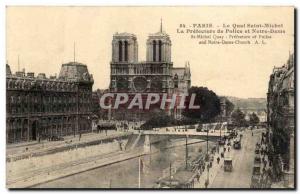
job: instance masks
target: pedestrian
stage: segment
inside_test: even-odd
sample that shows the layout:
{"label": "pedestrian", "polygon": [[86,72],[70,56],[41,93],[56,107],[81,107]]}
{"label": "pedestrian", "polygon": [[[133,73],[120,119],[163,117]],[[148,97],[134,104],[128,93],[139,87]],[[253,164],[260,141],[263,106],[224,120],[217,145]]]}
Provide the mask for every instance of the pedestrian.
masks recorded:
{"label": "pedestrian", "polygon": [[79,142],[81,139],[81,131],[79,134]]}
{"label": "pedestrian", "polygon": [[267,160],[263,159],[264,165],[265,167],[267,164]]}
{"label": "pedestrian", "polygon": [[228,152],[230,152],[230,145],[228,148]]}
{"label": "pedestrian", "polygon": [[217,159],[217,163],[219,164],[220,160],[219,156]]}
{"label": "pedestrian", "polygon": [[208,180],[206,180],[205,183],[205,188],[207,188],[209,183],[208,184]]}

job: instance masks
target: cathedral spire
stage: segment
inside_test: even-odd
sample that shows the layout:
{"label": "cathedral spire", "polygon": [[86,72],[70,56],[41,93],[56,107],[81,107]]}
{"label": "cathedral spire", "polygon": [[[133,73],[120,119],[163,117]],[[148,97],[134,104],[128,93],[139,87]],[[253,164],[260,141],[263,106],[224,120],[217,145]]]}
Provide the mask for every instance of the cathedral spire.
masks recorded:
{"label": "cathedral spire", "polygon": [[160,31],[162,34],[162,17],[161,20],[160,27]]}

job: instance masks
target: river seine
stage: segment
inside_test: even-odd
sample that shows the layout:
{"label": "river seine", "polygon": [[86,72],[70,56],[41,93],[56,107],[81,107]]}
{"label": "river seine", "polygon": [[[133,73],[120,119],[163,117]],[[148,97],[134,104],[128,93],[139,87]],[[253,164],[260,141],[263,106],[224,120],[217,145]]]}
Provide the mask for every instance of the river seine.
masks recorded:
{"label": "river seine", "polygon": [[[138,177],[139,167],[138,158],[134,158],[126,161],[102,167],[56,180],[38,185],[35,188],[138,188]],[[141,188],[153,188],[158,178],[163,176],[165,172],[169,172],[170,162],[173,167],[185,164],[185,145],[181,145],[169,148],[164,148],[174,145],[174,141],[162,144],[152,145],[152,149],[158,150],[156,152],[141,158],[142,162],[141,184]],[[206,153],[206,142],[199,140],[198,143],[188,145],[188,156],[190,162],[192,160],[201,153]],[[186,141],[182,139],[175,142],[176,143],[181,142],[181,143]],[[209,148],[213,145],[210,141],[209,143]]]}

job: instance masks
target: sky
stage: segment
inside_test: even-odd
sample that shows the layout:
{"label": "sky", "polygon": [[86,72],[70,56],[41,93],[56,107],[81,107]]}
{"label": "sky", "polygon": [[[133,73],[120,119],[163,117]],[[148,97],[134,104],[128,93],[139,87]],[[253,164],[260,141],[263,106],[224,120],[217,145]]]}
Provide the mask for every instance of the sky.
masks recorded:
{"label": "sky", "polygon": [[[207,87],[219,95],[233,96],[244,98],[266,98],[269,77],[274,66],[281,66],[288,60],[289,52],[293,52],[294,36],[294,25],[293,8],[289,7],[51,7],[47,6],[37,7],[7,6],[6,11],[6,58],[13,72],[18,71],[18,55],[19,59],[20,69],[25,68],[26,72],[44,73],[48,76],[58,74],[62,63],[73,61],[74,53],[73,43],[76,42],[76,61],[86,64],[90,73],[92,73],[95,81],[93,89],[104,89],[109,87],[111,52],[111,43],[113,34],[117,32],[127,32],[136,34],[139,47],[139,61],[145,61],[146,47],[146,41],[148,34],[159,31],[161,17],[163,21],[163,30],[170,35],[172,43],[172,61],[175,67],[183,67],[188,60],[190,64],[192,85]],[[229,24],[260,23],[283,23],[286,33],[282,35],[276,35],[265,45],[200,45],[188,36],[180,34],[176,31],[180,24],[197,24],[199,23],[211,23],[215,25]]]}

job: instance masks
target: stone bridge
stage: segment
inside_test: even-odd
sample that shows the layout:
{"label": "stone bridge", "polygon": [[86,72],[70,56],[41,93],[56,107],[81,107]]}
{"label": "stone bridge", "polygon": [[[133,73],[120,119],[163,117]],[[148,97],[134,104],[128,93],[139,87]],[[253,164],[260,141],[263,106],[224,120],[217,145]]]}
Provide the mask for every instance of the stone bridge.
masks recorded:
{"label": "stone bridge", "polygon": [[[230,134],[226,131],[221,130],[217,130],[209,132],[197,132],[196,130],[192,131],[191,130],[183,131],[156,131],[150,130],[148,131],[144,131],[138,132],[140,131],[135,131],[134,134],[141,135],[150,136],[151,142],[152,143],[156,142],[155,141],[155,138],[151,137],[152,136],[174,138],[184,138],[186,137],[196,139],[200,139],[212,141],[216,141],[216,140],[220,139],[220,137],[228,136]],[[158,141],[160,141],[160,138],[158,138]]]}

